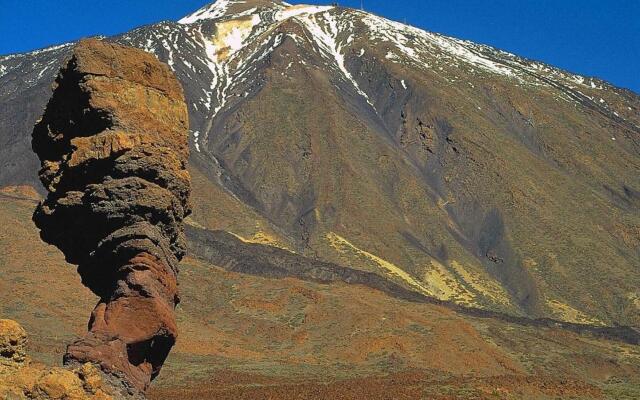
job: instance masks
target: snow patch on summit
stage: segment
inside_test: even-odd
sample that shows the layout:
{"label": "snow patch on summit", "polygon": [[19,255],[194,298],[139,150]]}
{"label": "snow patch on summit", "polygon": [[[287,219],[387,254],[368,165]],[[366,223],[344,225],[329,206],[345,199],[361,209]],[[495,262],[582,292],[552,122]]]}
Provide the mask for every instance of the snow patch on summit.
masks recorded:
{"label": "snow patch on summit", "polygon": [[[391,43],[398,50],[413,61],[426,60],[433,57],[433,50],[442,52],[446,59],[464,62],[489,72],[506,76],[515,76],[513,70],[509,67],[496,62],[482,55],[472,48],[472,43],[436,34],[366,13],[362,13],[362,20],[368,28],[372,38]],[[394,52],[390,51],[387,55],[387,59],[400,61]]]}
{"label": "snow patch on summit", "polygon": [[194,13],[187,16],[179,20],[178,23],[183,24],[191,24],[202,20],[219,18],[226,14],[229,6],[230,0],[219,0],[213,4],[198,10]]}
{"label": "snow patch on summit", "polygon": [[331,10],[334,7],[330,6],[322,6],[300,5],[296,5],[287,8],[276,13],[275,18],[278,21],[282,21],[294,17],[306,14],[313,14],[320,13]]}

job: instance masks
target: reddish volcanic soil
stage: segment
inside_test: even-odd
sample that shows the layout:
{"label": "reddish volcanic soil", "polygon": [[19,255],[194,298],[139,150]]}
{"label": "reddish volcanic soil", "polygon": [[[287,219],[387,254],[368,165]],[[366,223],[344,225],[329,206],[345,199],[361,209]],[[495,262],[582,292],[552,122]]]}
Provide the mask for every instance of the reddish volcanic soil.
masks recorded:
{"label": "reddish volcanic soil", "polygon": [[[421,399],[637,399],[640,394],[640,349],[636,346],[556,329],[527,327],[495,320],[465,316],[443,307],[400,300],[364,286],[343,284],[322,285],[290,278],[272,279],[230,272],[192,258],[186,258],[181,265],[181,287],[182,301],[177,310],[179,329],[178,341],[150,393],[151,399]],[[67,343],[84,332],[87,314],[95,298],[82,285],[74,270],[56,249],[41,242],[30,219],[35,202],[0,196],[0,224],[8,229],[0,231],[0,261],[2,277],[0,281],[0,316],[21,321],[30,334],[29,351],[38,362],[59,363]]]}
{"label": "reddish volcanic soil", "polygon": [[519,375],[494,377],[482,379],[474,378],[459,378],[439,379],[426,373],[414,372],[393,374],[385,377],[371,377],[324,383],[316,382],[286,382],[286,379],[268,379],[264,377],[230,373],[226,373],[208,381],[194,382],[187,387],[175,388],[154,388],[150,394],[150,399],[214,399],[219,400],[302,399],[334,399],[355,400],[359,399],[382,400],[405,400],[423,399],[442,400],[465,399],[536,399],[547,398],[552,399],[563,398],[601,399],[603,395],[602,390],[592,385],[578,381],[548,377],[531,377]]}

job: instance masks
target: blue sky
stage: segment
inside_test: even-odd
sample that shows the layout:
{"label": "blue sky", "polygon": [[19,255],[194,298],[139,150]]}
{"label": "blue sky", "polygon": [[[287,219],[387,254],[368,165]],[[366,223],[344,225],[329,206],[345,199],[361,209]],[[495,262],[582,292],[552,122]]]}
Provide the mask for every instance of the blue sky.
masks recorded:
{"label": "blue sky", "polygon": [[[364,0],[366,9],[384,16],[432,31],[491,45],[526,57],[546,62],[580,74],[598,77],[640,93],[640,0],[368,0]],[[176,20],[209,2],[205,0],[121,0],[99,1],[73,0],[0,0],[0,54],[22,52],[61,43],[96,34],[110,35],[127,31],[138,26],[163,20]],[[360,0],[341,0],[339,5],[360,7]],[[308,0],[304,3],[327,4],[332,1]]]}

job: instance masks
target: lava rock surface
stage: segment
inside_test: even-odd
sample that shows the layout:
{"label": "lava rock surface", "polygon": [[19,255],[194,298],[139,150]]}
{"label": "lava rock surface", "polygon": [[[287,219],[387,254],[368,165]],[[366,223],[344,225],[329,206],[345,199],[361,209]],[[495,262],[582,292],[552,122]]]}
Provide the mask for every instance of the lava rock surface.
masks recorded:
{"label": "lava rock surface", "polygon": [[174,309],[179,301],[177,283],[178,265],[186,250],[182,221],[189,213],[190,178],[187,168],[188,152],[188,116],[182,88],[168,67],[151,55],[139,50],[91,39],[79,43],[57,77],[43,116],[33,129],[32,146],[42,162],[39,177],[48,192],[47,198],[38,205],[33,217],[44,241],[58,247],[70,263],[76,264],[83,283],[101,298],[91,315],[88,334],[68,347],[64,360],[69,365],[89,363],[98,364],[103,371],[120,377],[132,390],[145,391],[151,380],[157,376],[177,337]]}

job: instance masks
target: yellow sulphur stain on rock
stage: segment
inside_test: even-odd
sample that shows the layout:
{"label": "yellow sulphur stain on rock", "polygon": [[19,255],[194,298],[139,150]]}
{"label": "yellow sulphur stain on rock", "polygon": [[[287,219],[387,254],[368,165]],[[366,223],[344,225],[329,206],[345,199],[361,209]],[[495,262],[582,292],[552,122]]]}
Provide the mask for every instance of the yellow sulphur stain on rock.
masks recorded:
{"label": "yellow sulphur stain on rock", "polygon": [[447,301],[452,301],[469,306],[477,305],[476,296],[467,286],[486,296],[497,303],[509,304],[509,297],[500,286],[489,278],[484,279],[471,274],[457,262],[452,262],[452,267],[459,276],[454,275],[447,267],[435,260],[431,260],[426,267],[422,280],[417,279],[398,266],[372,253],[357,247],[347,239],[333,232],[329,232],[326,237],[332,247],[342,254],[354,254],[368,264],[383,270],[389,276],[402,281],[419,292],[428,296]]}
{"label": "yellow sulphur stain on rock", "polygon": [[605,325],[603,322],[595,318],[591,317],[584,313],[566,304],[554,299],[548,299],[546,302],[547,306],[550,308],[557,318],[567,322],[584,324]]}
{"label": "yellow sulphur stain on rock", "polygon": [[631,292],[630,294],[629,292],[628,298],[636,309],[640,310],[640,292]]}
{"label": "yellow sulphur stain on rock", "polygon": [[267,232],[261,231],[263,230],[259,230],[250,237],[244,237],[240,235],[233,232],[227,232],[229,233],[245,243],[257,244],[266,245],[273,247],[279,248],[293,253],[293,251],[289,248],[281,241],[275,236]]}
{"label": "yellow sulphur stain on rock", "polygon": [[483,272],[478,271],[470,272],[462,265],[454,260],[450,262],[451,267],[462,279],[466,283],[478,293],[484,296],[494,303],[506,305],[510,305],[511,303],[509,295],[501,285]]}
{"label": "yellow sulphur stain on rock", "polygon": [[461,303],[468,304],[473,303],[474,295],[466,289],[463,285],[459,283],[454,275],[442,264],[434,260],[433,259],[426,268],[424,276],[424,281],[427,282],[434,292],[436,297],[442,300],[453,300]]}
{"label": "yellow sulphur stain on rock", "polygon": [[434,294],[427,286],[415,279],[415,278],[399,267],[371,253],[357,247],[346,239],[333,232],[329,232],[326,237],[332,247],[338,251],[344,253],[348,251],[354,252],[359,256],[364,258],[372,262],[380,268],[384,270],[387,274],[403,281],[415,289],[419,292],[429,296],[434,296]]}
{"label": "yellow sulphur stain on rock", "polygon": [[244,42],[250,35],[254,26],[260,23],[260,18],[257,14],[252,16],[223,22],[216,24],[216,34],[212,41],[216,49],[217,61],[223,61],[236,51],[242,48]]}

